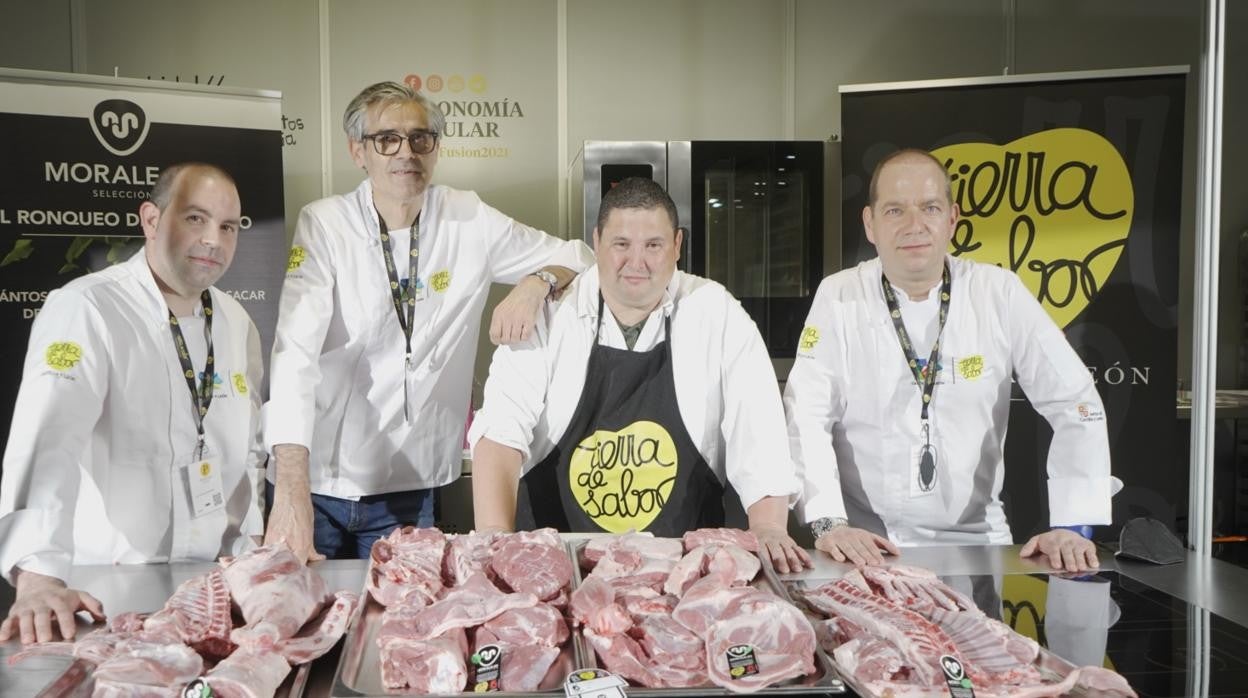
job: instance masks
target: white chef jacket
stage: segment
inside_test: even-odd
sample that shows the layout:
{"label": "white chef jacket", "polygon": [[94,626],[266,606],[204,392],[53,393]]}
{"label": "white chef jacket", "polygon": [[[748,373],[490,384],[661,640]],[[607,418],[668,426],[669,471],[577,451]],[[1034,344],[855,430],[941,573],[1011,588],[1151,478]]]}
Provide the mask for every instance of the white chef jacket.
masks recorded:
{"label": "white chef jacket", "polygon": [[793,451],[804,478],[803,517],[808,522],[823,517],[847,517],[852,524],[889,537],[895,544],[1008,544],[1013,542],[999,496],[1003,482],[1003,450],[1008,418],[1012,375],[1054,432],[1047,459],[1050,525],[1110,524],[1112,495],[1122,484],[1110,475],[1109,446],[1102,403],[1088,371],[1061,332],[1015,274],[990,265],[949,257],[953,296],[941,342],[938,374],[929,414],[933,446],[937,452],[937,484],[932,492],[924,493],[918,485],[921,392],[907,364],[882,294],[879,258],[827,277],[818,288],[785,390],[785,402]]}
{"label": "white chef jacket", "polygon": [[[671,316],[673,374],[679,412],[692,441],[722,484],[730,481],[745,508],[767,496],[783,496],[795,502],[801,486],[789,452],[777,381],[765,346],[754,322],[723,286],[710,280],[676,271],[660,304],[647,319],[631,351],[649,351],[664,339],[664,316]],[[472,447],[483,437],[522,452],[525,473],[542,461],[562,438],[579,403],[598,317],[599,275],[596,266],[578,276],[559,303],[548,303],[530,341],[496,348],[485,390],[484,406],[476,414],[468,436]],[[627,348],[620,326],[603,306],[606,314],[597,339],[609,348]]]}
{"label": "white chef jacket", "polygon": [[9,580],[14,567],[66,580],[71,564],[139,563],[213,559],[221,554],[238,554],[254,546],[250,536],[262,536],[263,451],[259,440],[261,363],[259,334],[245,310],[229,295],[212,288],[214,361],[218,378],[205,423],[206,459],[222,473],[225,508],[195,518],[190,509],[185,468],[195,462],[197,435],[190,393],[171,336],[167,307],[141,250],[128,261],[75,280],[51,294],[33,324],[4,461],[0,501],[0,571]]}
{"label": "white chef jacket", "polygon": [[[427,188],[419,224],[418,282],[425,290],[414,311],[410,369],[405,367],[405,339],[395,311],[384,261],[370,182],[366,180],[353,192],[316,201],[303,208],[297,224],[283,289],[271,364],[270,400],[264,407],[265,445],[288,443],[310,448],[310,486],[315,493],[345,498],[442,486],[460,475],[464,426],[469,407],[472,375],[483,308],[492,282],[513,284],[545,265],[561,265],[579,272],[592,263],[592,254],[582,241],[564,241],[517,222],[483,203],[475,193],[436,185]],[[395,266],[408,266],[406,257],[398,257]]]}

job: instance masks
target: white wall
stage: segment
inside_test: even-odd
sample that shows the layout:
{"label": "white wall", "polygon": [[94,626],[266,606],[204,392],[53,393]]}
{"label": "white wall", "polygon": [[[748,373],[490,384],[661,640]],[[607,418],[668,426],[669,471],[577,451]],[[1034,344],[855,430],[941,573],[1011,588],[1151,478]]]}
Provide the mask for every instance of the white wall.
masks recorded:
{"label": "white wall", "polygon": [[[402,80],[406,74],[484,75],[488,89],[479,99],[520,101],[525,117],[501,120],[502,138],[465,140],[507,146],[508,158],[442,158],[438,180],[478,190],[490,202],[519,219],[552,231],[561,229],[560,178],[585,139],[827,138],[840,132],[837,86],[845,84],[1000,74],[1008,65],[1012,73],[1191,64],[1181,259],[1179,376],[1189,373],[1195,142],[1202,2],[1151,0],[1018,0],[1013,18],[1000,0],[891,0],[865,4],[846,0],[542,0],[354,0],[186,1],[0,0],[0,65],[142,77],[224,76],[228,85],[282,90],[286,116],[304,126],[287,133],[296,142],[285,149],[288,221],[308,200],[354,187],[360,176],[347,159],[339,123],[344,105],[359,88],[378,79]],[[1219,385],[1229,387],[1238,382],[1237,357],[1243,329],[1237,265],[1239,232],[1247,228],[1248,134],[1238,127],[1248,113],[1248,83],[1233,78],[1248,67],[1248,48],[1234,39],[1248,34],[1248,2],[1230,2],[1227,52]],[[559,111],[561,45],[566,50],[566,122]]]}

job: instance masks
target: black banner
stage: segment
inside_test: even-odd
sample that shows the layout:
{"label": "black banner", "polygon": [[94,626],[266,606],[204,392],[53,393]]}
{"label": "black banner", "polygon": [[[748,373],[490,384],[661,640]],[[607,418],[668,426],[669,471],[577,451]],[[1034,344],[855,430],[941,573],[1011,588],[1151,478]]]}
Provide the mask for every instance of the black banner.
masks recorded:
{"label": "black banner", "polygon": [[137,81],[48,74],[46,82],[30,78],[34,71],[19,71],[22,77],[11,82],[0,72],[0,90],[6,106],[0,114],[0,291],[0,324],[6,329],[0,343],[0,449],[7,440],[31,324],[49,292],[82,275],[125,260],[143,248],[144,239],[137,213],[162,168],[183,161],[202,161],[220,166],[237,180],[244,218],[233,263],[217,286],[240,300],[260,329],[265,359],[271,345],[286,254],[279,100],[274,96],[246,96],[203,87],[186,89]]}
{"label": "black banner", "polygon": [[[1114,526],[1097,534],[1109,538],[1127,518],[1148,514],[1174,527],[1179,513],[1186,510],[1187,467],[1176,458],[1176,411],[1178,262],[1185,72],[1141,71],[1130,73],[1007,78],[850,88],[842,92],[843,248],[845,267],[876,256],[861,227],[871,172],[882,157],[904,146],[931,150],[951,171],[954,198],[963,215],[951,242],[950,253],[1014,270],[1063,330],[1091,372],[1106,408],[1114,472],[1126,485],[1114,499]],[[1015,386],[1005,456],[1007,465],[1003,498],[1016,542],[1049,527],[1045,461],[1052,432]]]}

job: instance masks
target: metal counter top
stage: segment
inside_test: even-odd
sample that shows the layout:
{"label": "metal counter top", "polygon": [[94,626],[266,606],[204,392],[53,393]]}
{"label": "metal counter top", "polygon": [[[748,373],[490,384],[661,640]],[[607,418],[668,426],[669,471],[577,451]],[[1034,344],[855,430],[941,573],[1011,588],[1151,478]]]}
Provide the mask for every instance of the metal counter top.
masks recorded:
{"label": "metal counter top", "polygon": [[[1113,558],[1111,550],[1100,550],[1101,570],[1118,574],[1219,615],[1240,626],[1248,627],[1248,570],[1217,560],[1202,559],[1189,552],[1187,561],[1172,566],[1159,566]],[[89,591],[103,602],[106,612],[154,611],[160,608],[180,582],[211,569],[212,563],[124,566],[86,566],[73,569],[69,586]],[[934,546],[904,550],[895,562],[927,568],[940,575],[1017,575],[1042,574],[1050,571],[1034,559],[1020,559],[1017,546]],[[69,664],[65,657],[35,657],[15,666],[8,666],[7,658],[22,648],[16,639],[0,646],[0,696],[34,696]],[[361,590],[367,561],[322,561],[313,565],[332,589]],[[838,578],[852,567],[833,561],[824,553],[814,553],[815,568],[797,575],[781,575],[782,580]],[[327,695],[338,655],[335,651],[314,666],[305,696]],[[87,632],[91,627],[80,621],[79,633]]]}

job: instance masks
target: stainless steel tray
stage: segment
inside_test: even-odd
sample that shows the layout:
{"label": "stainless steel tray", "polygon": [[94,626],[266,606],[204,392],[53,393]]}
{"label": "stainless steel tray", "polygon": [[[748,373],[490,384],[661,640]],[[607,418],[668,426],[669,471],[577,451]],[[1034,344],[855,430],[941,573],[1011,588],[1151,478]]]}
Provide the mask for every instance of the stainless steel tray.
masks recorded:
{"label": "stainless steel tray", "polygon": [[[837,581],[838,577],[822,578],[805,578],[780,581],[773,572],[772,576],[790,601],[814,621],[827,618],[812,609],[804,600],[797,598],[796,590],[816,588],[824,584]],[[1041,646],[1034,665],[1046,680],[1059,682],[1077,667],[1066,660]],[[845,671],[833,654],[824,654],[844,682],[859,696],[878,698],[879,694],[873,692],[856,680],[850,671]],[[1082,691],[1076,690],[1067,695],[1084,695]],[[764,567],[771,568],[765,563]]]}
{"label": "stainless steel tray", "polygon": [[[62,673],[51,683],[37,694],[36,698],[85,698],[91,696],[94,690],[93,663],[80,659],[73,659]],[[289,674],[275,693],[273,698],[303,698],[310,671],[310,662],[298,666]]]}
{"label": "stainless steel tray", "polygon": [[[411,693],[386,688],[381,684],[380,667],[380,651],[375,642],[384,608],[372,598],[365,586],[348,630],[338,666],[334,674],[330,697],[335,698],[377,697],[399,695],[438,695]],[[493,692],[488,695],[500,698],[521,698],[525,696],[544,695],[555,693],[562,694],[562,684],[544,691],[526,692]],[[567,650],[572,652],[574,667],[583,667],[581,651],[575,641],[569,640]],[[463,691],[452,695],[459,696],[472,691]],[[573,560],[574,571],[577,566]]]}
{"label": "stainless steel tray", "polygon": [[[837,694],[846,692],[846,688],[831,658],[816,645],[814,673],[754,692],[758,695]],[[631,696],[667,697],[718,696],[739,695],[715,684],[700,687],[682,688],[647,688],[630,685],[625,691]],[[778,579],[767,556],[759,556],[762,562],[761,570],[751,584],[757,587],[767,589],[786,602],[793,603],[792,599]],[[581,552],[590,538],[599,536],[574,537],[565,535],[570,554],[574,562],[573,586],[578,588],[583,578],[583,571],[580,566]],[[573,632],[573,636],[579,647],[579,651],[585,663],[580,666],[599,668],[596,653],[577,627]]]}

